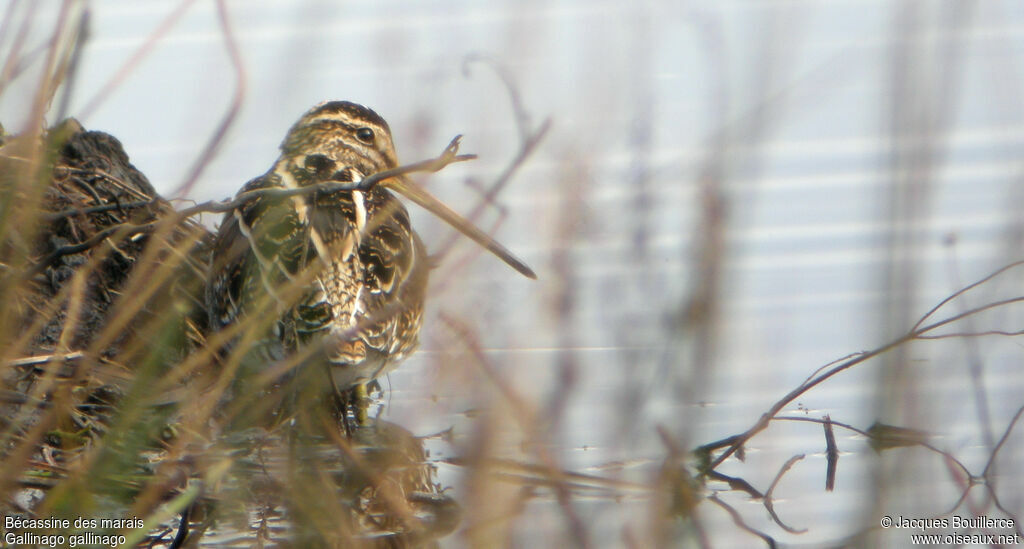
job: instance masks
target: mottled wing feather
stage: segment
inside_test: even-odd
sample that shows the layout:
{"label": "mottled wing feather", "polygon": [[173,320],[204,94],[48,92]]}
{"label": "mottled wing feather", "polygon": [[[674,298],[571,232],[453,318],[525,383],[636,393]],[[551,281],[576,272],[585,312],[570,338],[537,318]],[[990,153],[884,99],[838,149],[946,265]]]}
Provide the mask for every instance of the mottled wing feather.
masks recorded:
{"label": "mottled wing feather", "polygon": [[[245,203],[240,207],[226,215],[219,230],[214,249],[211,283],[208,287],[207,301],[212,313],[211,318],[221,328],[234,321],[242,312],[256,305],[258,299],[280,287],[308,263],[308,239],[303,237],[303,224],[289,198],[277,199],[259,197]],[[239,194],[254,190],[279,186],[279,180],[271,174],[251,181],[244,186]]]}
{"label": "mottled wing feather", "polygon": [[[242,304],[242,296],[248,292],[243,288],[249,281],[249,277],[245,276],[251,257],[251,244],[248,238],[242,234],[238,218],[231,211],[224,218],[218,231],[214,246],[211,278],[207,286],[207,304],[213,328],[220,329],[233,322],[241,314]],[[247,183],[239,193],[267,186],[264,178],[258,178]],[[259,207],[257,199],[245,204],[240,211],[253,210]]]}
{"label": "mottled wing feather", "polygon": [[[320,269],[313,283],[281,312],[278,333],[284,348],[292,351],[318,337],[333,336],[327,343],[328,358],[337,365],[353,367],[353,380],[370,379],[415,349],[426,285],[426,251],[411,228],[406,210],[387,190],[377,189],[367,192],[363,202],[365,209],[365,235],[355,232],[357,211],[352,193],[344,192],[305,197],[303,220],[293,197],[278,199],[256,198],[225,218],[216,241],[214,271],[209,298],[213,320],[221,328],[258,305],[258,300],[277,290],[308,267]],[[247,183],[242,192],[278,185],[270,175]],[[320,248],[330,256],[323,262],[317,253]]]}
{"label": "mottled wing feather", "polygon": [[[332,361],[340,363],[395,361],[414,349],[426,283],[425,250],[409,226],[407,212],[395,198],[383,189],[373,189],[362,198],[366,213],[366,233],[359,236],[354,255],[326,270],[321,280],[322,284],[333,292],[331,331],[339,337],[329,353]],[[346,199],[340,200],[329,195],[317,197],[309,222],[323,237],[328,246],[341,242],[341,257],[345,257],[349,243],[345,234],[337,232],[343,217],[351,231],[355,224],[356,209],[351,193],[338,193]]]}

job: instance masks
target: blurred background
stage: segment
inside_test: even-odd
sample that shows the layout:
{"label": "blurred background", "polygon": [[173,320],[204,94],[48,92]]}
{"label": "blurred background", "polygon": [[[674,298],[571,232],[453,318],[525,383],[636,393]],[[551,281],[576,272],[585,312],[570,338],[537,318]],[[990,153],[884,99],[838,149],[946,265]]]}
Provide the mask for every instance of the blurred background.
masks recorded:
{"label": "blurred background", "polygon": [[[431,251],[445,253],[435,273],[420,351],[385,380],[380,416],[424,437],[439,480],[465,508],[462,524],[442,545],[456,547],[492,539],[511,546],[646,546],[654,539],[730,548],[761,543],[721,506],[707,501],[658,532],[660,473],[674,446],[686,450],[742,432],[823,364],[894,340],[947,295],[1024,256],[1024,5],[1013,2],[868,1],[508,2],[157,1],[33,2],[6,0],[0,44],[6,55],[19,43],[26,63],[3,70],[0,121],[11,134],[24,131],[50,37],[63,20],[65,38],[87,12],[78,63],[46,115],[50,125],[67,116],[119,138],[134,163],[166,198],[195,201],[226,198],[272,165],[286,130],[306,109],[323,100],[348,99],[376,109],[390,124],[402,163],[435,157],[455,134],[463,134],[462,151],[481,157],[417,180],[455,209],[468,215],[533,267],[539,280],[526,280],[413,204],[413,223]],[[790,456],[805,454],[774,488],[775,510],[793,534],[771,519],[760,501],[724,482],[708,482],[701,491],[731,506],[746,524],[786,545],[813,546],[851,542],[897,547],[909,543],[907,531],[876,529],[881,516],[1021,516],[1024,433],[1007,429],[1024,401],[1024,339],[989,335],[911,342],[838,375],[790,403],[782,415],[833,419],[865,430],[875,422],[925,431],[930,442],[980,476],[1004,433],[990,481],[1001,509],[978,487],[962,502],[965,480],[941,455],[919,447],[873,451],[865,436],[837,428],[840,459],[834,492],[825,491],[826,441],[816,423],[775,422],[717,469],[765,492]],[[1024,293],[1024,268],[1015,268],[943,307],[933,321]],[[1008,304],[947,326],[944,333],[1024,330],[1024,306]],[[532,465],[588,476],[553,487],[532,473]],[[480,472],[464,463],[481,454],[505,465]],[[510,167],[513,175],[491,202],[486,194]]]}

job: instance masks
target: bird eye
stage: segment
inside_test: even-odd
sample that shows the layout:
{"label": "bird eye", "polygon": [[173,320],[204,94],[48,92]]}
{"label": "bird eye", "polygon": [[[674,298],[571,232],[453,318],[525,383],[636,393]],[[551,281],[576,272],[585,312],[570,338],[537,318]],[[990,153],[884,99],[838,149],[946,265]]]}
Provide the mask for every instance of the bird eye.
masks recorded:
{"label": "bird eye", "polygon": [[373,144],[375,137],[374,131],[370,128],[366,127],[362,127],[357,129],[355,134],[357,138],[362,142],[366,144]]}

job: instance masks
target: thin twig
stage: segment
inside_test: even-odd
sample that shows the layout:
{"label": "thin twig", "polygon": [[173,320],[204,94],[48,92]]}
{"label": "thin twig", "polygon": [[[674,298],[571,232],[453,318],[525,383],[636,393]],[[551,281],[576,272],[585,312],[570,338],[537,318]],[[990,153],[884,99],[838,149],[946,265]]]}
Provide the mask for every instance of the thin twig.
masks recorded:
{"label": "thin twig", "polygon": [[42,272],[63,256],[81,253],[95,247],[101,242],[119,232],[123,232],[124,239],[141,233],[151,231],[155,227],[154,223],[139,224],[127,223],[122,223],[107,228],[96,233],[84,241],[78,244],[62,246],[56,249],[33,265],[31,269],[26,269],[25,278],[29,279]]}
{"label": "thin twig", "polygon": [[260,198],[281,198],[358,190],[367,191],[387,179],[418,172],[436,172],[451,164],[477,159],[476,155],[471,154],[457,155],[458,143],[461,136],[456,136],[438,157],[390,169],[370,175],[357,182],[346,182],[328,181],[295,189],[275,188],[260,189],[241,193],[231,200],[223,201],[208,201],[178,212],[178,216],[189,217],[202,213],[221,213],[231,211],[253,200]]}
{"label": "thin twig", "polygon": [[954,338],[972,338],[986,336],[1007,336],[1012,337],[1024,335],[1024,330],[1013,331],[997,330],[985,330],[987,331],[969,332],[955,332],[938,335],[922,335],[917,337],[917,339],[928,340],[936,340]]}
{"label": "thin twig", "polygon": [[[702,446],[699,450],[708,452],[725,447],[724,451],[710,463],[709,469],[714,469],[737,451],[747,441],[765,428],[778,413],[797,398],[811,389],[838,374],[870,359],[881,355],[912,340],[934,338],[928,332],[984,311],[1024,301],[1023,296],[992,302],[932,323],[926,326],[922,326],[924,320],[928,318],[938,307],[934,308],[917,322],[913,330],[873,350],[862,353],[829,369],[817,376],[813,376],[788,393],[769,408],[767,412],[761,416],[755,424],[743,433]],[[1024,263],[1019,261],[998,269],[993,273],[946,298],[943,302],[948,302],[952,297],[977,286],[1014,267]],[[1007,332],[1006,335],[1017,335],[1016,332]],[[999,331],[992,331],[991,335],[998,335]]]}
{"label": "thin twig", "polygon": [[190,191],[202,172],[215,156],[222,142],[238,113],[244,99],[246,87],[246,74],[241,56],[229,22],[226,4],[224,0],[216,0],[218,18],[224,43],[234,72],[235,89],[231,102],[226,112],[182,184],[171,195],[185,195]]}
{"label": "thin twig", "polygon": [[[907,445],[913,445],[922,447],[939,455],[951,463],[956,465],[962,474],[968,477],[972,476],[969,469],[960,461],[948,452],[940,449],[923,439],[918,439]],[[829,422],[833,427],[838,427],[853,432],[870,440],[876,438],[871,432],[860,429],[846,423],[830,419]],[[787,421],[816,423],[824,425],[825,420],[820,418],[797,416],[779,416],[772,418],[772,421]]]}
{"label": "thin twig", "polygon": [[84,108],[80,111],[82,119],[88,118],[95,109],[105,100],[109,98],[114,90],[142,61],[154,48],[158,43],[182,17],[190,6],[196,0],[183,0],[171,14],[167,16],[146,40],[118,70],[86,104]]}
{"label": "thin twig", "polygon": [[42,219],[49,222],[55,221],[67,218],[98,213],[102,213],[116,210],[126,214],[125,210],[135,209],[158,205],[163,202],[159,199],[153,199],[151,200],[135,201],[126,203],[102,204],[86,207],[69,209],[56,212],[51,212],[41,215]]}
{"label": "thin twig", "polygon": [[739,512],[719,498],[716,494],[712,494],[708,499],[728,513],[736,526],[762,539],[767,544],[769,548],[774,549],[777,545],[774,539],[770,536],[746,524]]}
{"label": "thin twig", "polygon": [[969,291],[983,284],[1005,272],[1024,264],[1024,260],[1020,260],[1009,264],[997,270],[985,277],[955,292],[941,301],[920,318],[910,331],[917,331],[924,322],[946,304]]}
{"label": "thin twig", "polygon": [[[550,128],[552,120],[546,119],[535,129],[530,129],[529,118],[520,100],[518,90],[505,70],[491,59],[481,56],[469,56],[464,63],[464,71],[468,74],[470,63],[479,62],[487,64],[497,73],[502,82],[509,97],[519,134],[519,148],[515,156],[482,195],[481,199],[465,218],[475,222],[488,206],[497,206],[496,197],[508,184],[513,176],[533,153]],[[458,233],[452,233],[437,249],[434,258],[441,258],[447,255],[458,241]],[[439,294],[446,287],[443,283],[436,290]],[[448,281],[453,280],[452,276],[444,276],[441,280]],[[448,274],[459,268],[457,265],[449,269]]]}
{"label": "thin twig", "polygon": [[1015,414],[1005,430],[1002,436],[993,449],[984,469],[982,475],[987,480],[991,481],[990,476],[994,469],[996,457],[1009,437],[1024,412],[1024,406],[1022,406]]}
{"label": "thin twig", "polygon": [[910,333],[916,338],[924,338],[923,335],[932,330],[968,317],[984,311],[1019,302],[1024,302],[1024,296],[1010,298],[989,303],[985,305],[973,308],[945,319],[923,327],[919,327]]}
{"label": "thin twig", "polygon": [[764,494],[762,493],[745,479],[724,474],[714,470],[706,472],[709,479],[721,482],[728,484],[730,490],[744,492],[754,499],[759,500],[763,499]]}
{"label": "thin twig", "polygon": [[807,528],[797,529],[789,526],[781,520],[774,509],[773,502],[773,494],[774,490],[783,477],[792,467],[795,463],[805,458],[805,454],[799,454],[793,456],[781,467],[764,496],[763,500],[763,504],[771,517],[775,523],[788,532],[794,534],[802,534],[808,531]]}
{"label": "thin twig", "polygon": [[[395,177],[417,172],[436,172],[451,164],[475,159],[476,155],[469,154],[461,155],[457,153],[460,136],[456,136],[438,157],[394,168],[373,174],[357,182],[341,182],[329,181],[295,189],[270,188],[244,192],[230,200],[205,202],[176,212],[172,216],[176,223],[201,213],[221,213],[231,211],[242,206],[250,201],[262,198],[281,198],[319,193],[324,194],[337,192],[359,190],[366,191],[383,181]],[[58,248],[37,262],[27,273],[26,278],[30,278],[43,271],[64,256],[83,252],[94,247],[119,231],[124,231],[124,238],[154,230],[157,224],[167,220],[160,219],[143,224],[124,223],[111,226],[95,234],[83,242]],[[123,207],[142,206],[160,201],[156,198],[152,201],[138,202],[119,205]],[[52,215],[72,215],[75,211],[67,210]]]}

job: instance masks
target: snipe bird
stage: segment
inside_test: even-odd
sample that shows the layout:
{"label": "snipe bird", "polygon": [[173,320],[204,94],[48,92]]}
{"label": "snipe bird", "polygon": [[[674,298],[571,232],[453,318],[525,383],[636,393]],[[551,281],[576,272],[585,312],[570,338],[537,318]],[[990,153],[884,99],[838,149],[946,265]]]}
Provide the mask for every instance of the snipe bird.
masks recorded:
{"label": "snipe bird", "polygon": [[[253,359],[266,367],[316,343],[320,362],[327,365],[335,392],[347,391],[385,374],[417,347],[430,262],[425,246],[411,226],[407,210],[390,190],[396,191],[444,219],[532,279],[535,274],[506,249],[401,175],[384,181],[368,189],[272,197],[264,195],[248,201],[226,214],[217,232],[206,297],[210,326],[216,331],[244,319],[264,325],[253,347],[260,350]],[[309,110],[292,126],[282,144],[280,157],[267,173],[247,183],[238,193],[273,188],[292,189],[325,182],[359,182],[367,176],[399,166],[388,124],[371,109],[348,101],[325,102]]]}

